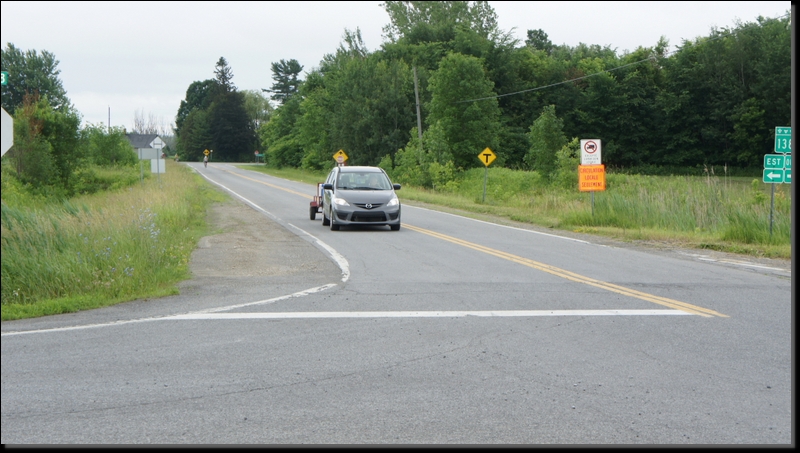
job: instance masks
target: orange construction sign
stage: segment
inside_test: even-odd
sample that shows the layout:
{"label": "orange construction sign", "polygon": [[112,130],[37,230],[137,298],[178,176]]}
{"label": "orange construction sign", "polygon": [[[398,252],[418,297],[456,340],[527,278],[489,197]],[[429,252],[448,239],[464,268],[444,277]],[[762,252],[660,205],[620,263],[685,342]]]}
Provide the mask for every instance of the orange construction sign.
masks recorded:
{"label": "orange construction sign", "polygon": [[579,187],[580,191],[606,191],[605,170],[604,165],[579,165]]}

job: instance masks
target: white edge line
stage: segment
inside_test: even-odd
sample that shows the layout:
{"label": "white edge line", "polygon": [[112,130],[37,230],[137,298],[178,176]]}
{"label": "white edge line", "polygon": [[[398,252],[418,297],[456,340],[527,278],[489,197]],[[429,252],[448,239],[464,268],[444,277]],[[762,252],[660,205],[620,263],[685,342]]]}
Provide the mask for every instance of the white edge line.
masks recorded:
{"label": "white edge line", "polygon": [[246,313],[202,313],[179,315],[163,318],[163,320],[197,320],[220,319],[300,319],[325,318],[456,318],[472,316],[477,317],[544,317],[567,316],[652,316],[656,315],[693,316],[694,314],[678,310],[655,309],[651,310],[615,310],[516,310],[494,311],[384,311],[362,312],[280,312]]}
{"label": "white edge line", "polygon": [[219,186],[239,198],[252,207],[264,213],[279,224],[286,225],[292,228],[301,232],[310,239],[310,242],[323,250],[339,267],[342,273],[342,283],[347,282],[350,275],[349,264],[345,257],[339,253],[334,249],[316,237],[304,230],[290,223],[284,223],[278,217],[227,187],[213,180],[201,172],[197,172],[209,181]]}
{"label": "white edge line", "polygon": [[759,269],[772,270],[786,272],[791,273],[791,270],[780,268],[771,267],[759,265],[751,264],[744,262],[729,260],[720,260],[711,258],[699,257],[698,260],[705,261],[721,263],[746,267],[759,268]]}
{"label": "white edge line", "polygon": [[235,309],[248,306],[268,304],[296,297],[300,297],[322,291],[330,288],[336,286],[336,284],[330,284],[301,291],[292,294],[259,301],[242,304],[202,310],[181,315],[169,315],[156,317],[127,320],[113,321],[113,322],[54,328],[20,331],[3,332],[0,336],[4,337],[8,336],[38,333],[43,333],[69,331],[112,326],[145,322],[167,320],[182,316],[219,316],[220,314],[210,315],[219,311]]}
{"label": "white edge line", "polygon": [[482,223],[516,230],[536,234],[562,239],[578,242],[591,245],[595,245],[603,247],[609,247],[601,244],[596,244],[588,241],[547,233],[515,227],[476,219],[469,217],[431,209],[410,205],[406,205],[406,207],[431,211],[447,215],[454,216]]}

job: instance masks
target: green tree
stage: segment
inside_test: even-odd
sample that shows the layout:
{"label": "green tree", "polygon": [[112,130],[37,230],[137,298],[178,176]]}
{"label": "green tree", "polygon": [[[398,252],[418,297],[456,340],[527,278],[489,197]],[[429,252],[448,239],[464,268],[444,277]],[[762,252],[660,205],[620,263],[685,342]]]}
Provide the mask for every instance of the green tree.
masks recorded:
{"label": "green tree", "polygon": [[567,144],[567,140],[563,132],[563,121],[556,116],[555,106],[551,105],[545,107],[537,120],[530,126],[529,139],[531,146],[530,150],[525,160],[529,167],[540,172],[543,177],[550,178],[553,173],[556,169],[557,157],[557,152]]}
{"label": "green tree", "polygon": [[0,49],[0,64],[3,70],[9,72],[9,84],[2,89],[2,107],[12,116],[16,109],[23,104],[25,94],[37,95],[42,99],[46,98],[52,107],[57,110],[67,110],[71,108],[71,102],[67,97],[62,82],[59,78],[60,71],[57,67],[59,62],[52,53],[45,51],[28,50],[24,52],[8,42],[6,49]]}
{"label": "green tree", "polygon": [[74,169],[80,164],[81,156],[79,145],[79,133],[80,115],[69,109],[59,111],[54,109],[45,98],[34,95],[26,95],[23,99],[23,104],[16,109],[14,117],[14,126],[15,144],[9,152],[9,157],[15,161],[18,175],[23,182],[32,184],[35,190],[51,187],[59,196],[72,196]]}
{"label": "green tree", "polygon": [[175,126],[176,135],[181,136],[180,132],[189,114],[195,109],[204,110],[208,108],[213,100],[216,84],[217,82],[213,79],[208,79],[203,81],[195,81],[187,88],[185,99],[181,101],[180,107],[176,116]]}
{"label": "green tree", "polygon": [[527,38],[525,41],[526,46],[529,46],[530,48],[543,51],[548,54],[553,50],[553,44],[550,40],[546,32],[540,29],[535,30],[527,30]]}
{"label": "green tree", "polygon": [[298,76],[303,68],[296,59],[286,60],[281,59],[279,62],[272,62],[271,67],[274,82],[271,89],[262,89],[262,91],[273,93],[271,99],[278,101],[281,105],[285,104],[291,96],[297,92],[302,81]]}
{"label": "green tree", "polygon": [[114,127],[109,130],[107,127],[101,124],[95,125],[86,125],[80,132],[81,144],[83,151],[83,159],[87,163],[103,166],[117,166],[134,165],[138,160],[134,149],[126,137],[125,130],[120,127]]}
{"label": "green tree", "polygon": [[224,161],[247,161],[252,160],[257,142],[250,118],[245,107],[245,98],[243,93],[236,91],[220,93],[208,109],[208,122],[211,138],[211,147],[214,151],[214,158]]}
{"label": "green tree", "polygon": [[494,10],[487,1],[385,1],[383,5],[390,19],[390,23],[383,28],[384,36],[393,43],[404,37],[408,38],[415,34],[419,37],[428,36],[442,38],[441,33],[453,30],[456,25],[472,30],[484,37],[491,40],[502,40],[503,33],[498,30],[497,16]]}
{"label": "green tree", "polygon": [[208,149],[213,151],[210,122],[208,116],[208,110],[202,109],[194,109],[188,115],[184,121],[178,136],[179,152],[183,160],[195,161],[202,160],[204,150]]}
{"label": "green tree", "polygon": [[442,60],[438,70],[430,77],[429,86],[431,93],[431,101],[429,105],[429,116],[425,119],[429,125],[438,124],[442,131],[454,163],[457,168],[466,169],[478,166],[480,162],[476,157],[486,146],[496,150],[500,128],[498,102],[493,89],[493,83],[488,79],[481,61],[474,57],[451,53]]}
{"label": "green tree", "polygon": [[255,90],[244,90],[240,92],[244,95],[244,106],[251,123],[254,131],[256,131],[264,124],[268,121],[271,114],[274,110],[268,99],[259,91]]}
{"label": "green tree", "polygon": [[217,88],[224,92],[230,92],[236,90],[232,82],[233,75],[232,70],[224,57],[220,57],[218,61],[215,65],[215,79],[217,83]]}

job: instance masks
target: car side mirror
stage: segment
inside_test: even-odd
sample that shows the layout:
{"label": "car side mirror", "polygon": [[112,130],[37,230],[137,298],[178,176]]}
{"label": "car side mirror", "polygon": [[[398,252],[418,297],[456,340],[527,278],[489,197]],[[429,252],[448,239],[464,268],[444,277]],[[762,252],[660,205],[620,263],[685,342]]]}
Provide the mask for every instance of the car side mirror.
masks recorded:
{"label": "car side mirror", "polygon": [[394,191],[395,190],[400,190],[402,185],[394,183],[396,184],[393,184]]}
{"label": "car side mirror", "polygon": [[333,190],[333,185],[328,183],[324,184],[323,183],[322,188],[325,190]]}

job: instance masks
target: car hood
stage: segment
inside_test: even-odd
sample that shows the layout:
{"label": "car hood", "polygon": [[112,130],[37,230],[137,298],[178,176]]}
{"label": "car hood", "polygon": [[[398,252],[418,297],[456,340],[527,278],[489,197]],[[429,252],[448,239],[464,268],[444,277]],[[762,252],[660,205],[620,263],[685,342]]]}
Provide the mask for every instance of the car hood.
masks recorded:
{"label": "car hood", "polygon": [[338,198],[342,198],[351,203],[379,203],[384,204],[396,196],[393,190],[352,190],[338,189],[334,195]]}

